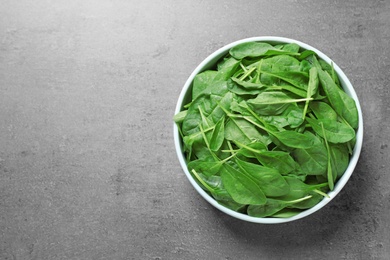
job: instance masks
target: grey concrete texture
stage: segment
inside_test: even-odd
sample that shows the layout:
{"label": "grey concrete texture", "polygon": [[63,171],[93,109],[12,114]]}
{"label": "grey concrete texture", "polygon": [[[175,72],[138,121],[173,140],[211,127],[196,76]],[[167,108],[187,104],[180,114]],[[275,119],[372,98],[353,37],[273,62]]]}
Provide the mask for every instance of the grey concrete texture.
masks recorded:
{"label": "grey concrete texture", "polygon": [[[390,259],[390,243],[389,114],[390,42],[390,1],[299,1],[295,0],[279,1],[168,1],[100,0],[96,1],[2,0],[0,4],[0,259],[259,259]],[[198,195],[184,175],[175,154],[172,117],[181,88],[193,69],[208,55],[225,44],[247,37],[268,35],[290,37],[310,44],[327,54],[342,68],[353,84],[361,103],[364,117],[364,145],[356,170],[342,192],[322,210],[306,218],[286,224],[270,225],[247,223],[233,218],[215,209]]]}

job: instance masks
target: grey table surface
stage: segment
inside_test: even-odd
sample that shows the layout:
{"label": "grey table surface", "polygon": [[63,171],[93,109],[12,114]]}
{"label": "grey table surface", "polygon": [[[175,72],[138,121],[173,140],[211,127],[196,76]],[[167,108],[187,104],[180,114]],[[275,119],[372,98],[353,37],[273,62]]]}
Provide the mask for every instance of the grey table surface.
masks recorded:
{"label": "grey table surface", "polygon": [[[2,0],[0,7],[0,259],[390,259],[390,253],[389,104],[390,52],[390,1],[278,1],[146,1],[102,0],[96,1]],[[172,117],[180,91],[191,72],[206,56],[226,44],[243,38],[267,35],[290,37],[311,44],[327,54],[344,70],[354,86],[361,103],[364,117],[364,145],[356,170],[342,192],[322,210],[306,218],[286,224],[270,225],[247,223],[228,216],[208,204],[192,187],[183,172],[175,154]]]}

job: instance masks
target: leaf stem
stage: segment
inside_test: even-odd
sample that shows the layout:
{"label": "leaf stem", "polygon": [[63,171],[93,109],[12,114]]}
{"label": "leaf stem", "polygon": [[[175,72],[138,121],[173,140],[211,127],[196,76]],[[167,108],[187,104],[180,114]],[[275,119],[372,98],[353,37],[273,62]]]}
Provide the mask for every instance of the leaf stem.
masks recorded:
{"label": "leaf stem", "polygon": [[195,170],[196,169],[192,169],[192,171],[191,171],[199,182],[208,190],[211,192],[213,192],[213,188],[211,187],[205,182],[204,181],[198,174]]}
{"label": "leaf stem", "polygon": [[208,149],[210,150],[210,149],[209,143],[206,137],[205,133],[201,124],[199,124],[200,131],[204,140],[205,143]]}
{"label": "leaf stem", "polygon": [[314,189],[313,191],[325,197],[330,198],[330,196],[326,193],[323,192],[317,189]]}
{"label": "leaf stem", "polygon": [[305,197],[290,201],[287,202],[293,204],[300,202],[301,202],[308,199],[312,198],[312,195],[307,195],[309,196],[305,196]]}
{"label": "leaf stem", "polygon": [[246,71],[246,72],[238,79],[243,80],[247,77],[255,70],[256,70],[256,67],[252,67],[252,68]]}
{"label": "leaf stem", "polygon": [[322,122],[320,122],[322,128],[323,136],[325,143],[327,151],[328,160],[327,165],[327,173],[328,183],[330,190],[333,190],[334,186],[333,174],[332,172],[331,157],[329,145],[326,137],[324,127]]}

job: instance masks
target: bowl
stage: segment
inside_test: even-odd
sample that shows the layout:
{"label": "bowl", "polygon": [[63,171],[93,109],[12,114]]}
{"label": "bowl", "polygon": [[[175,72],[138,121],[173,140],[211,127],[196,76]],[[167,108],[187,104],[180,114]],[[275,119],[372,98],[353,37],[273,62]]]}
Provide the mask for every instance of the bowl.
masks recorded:
{"label": "bowl", "polygon": [[231,48],[242,43],[253,42],[263,42],[272,44],[291,43],[295,43],[299,45],[301,49],[314,51],[322,60],[329,64],[333,64],[334,71],[337,73],[342,87],[347,94],[354,99],[358,112],[359,123],[356,133],[356,142],[350,157],[349,164],[344,173],[334,185],[334,189],[328,192],[328,197],[324,197],[320,202],[313,207],[305,210],[294,216],[285,218],[267,217],[255,217],[234,211],[220,204],[199,186],[188,170],[181,138],[178,127],[175,122],[173,125],[174,141],[175,147],[180,164],[189,181],[198,193],[208,202],[213,206],[223,212],[233,217],[247,222],[267,224],[275,224],[289,222],[304,218],[318,211],[331,201],[344,187],[350,178],[357,164],[361,152],[363,139],[363,122],[362,113],[359,101],[355,91],[351,83],[339,66],[323,53],[317,49],[307,44],[290,38],[270,36],[264,36],[260,37],[253,37],[239,40],[226,45],[217,50],[202,61],[194,70],[186,81],[178,99],[175,111],[176,114],[183,110],[183,106],[191,100],[191,96],[192,84],[195,76],[199,73],[215,66],[218,61],[228,53]]}

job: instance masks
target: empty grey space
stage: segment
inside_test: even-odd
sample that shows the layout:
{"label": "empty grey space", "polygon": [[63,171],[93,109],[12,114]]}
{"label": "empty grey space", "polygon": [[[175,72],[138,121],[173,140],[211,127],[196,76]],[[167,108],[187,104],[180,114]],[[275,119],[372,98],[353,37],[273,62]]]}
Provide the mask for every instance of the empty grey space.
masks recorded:
{"label": "empty grey space", "polygon": [[[389,93],[390,63],[390,1],[300,1],[294,0],[278,1],[150,1],[119,0],[53,1],[2,0],[0,4],[0,259],[230,259],[390,259],[390,181],[389,174],[390,116]],[[349,77],[361,102],[364,120],[364,145],[358,165],[346,186],[333,201],[311,216],[285,224],[271,225],[247,223],[233,218],[212,207],[191,186],[178,162],[173,141],[173,117],[177,99],[186,80],[196,66],[211,53],[228,43],[252,36],[284,36],[308,43],[328,55]]]}

